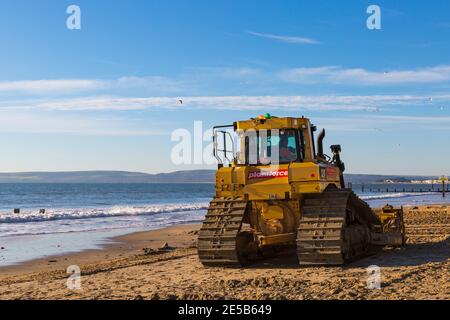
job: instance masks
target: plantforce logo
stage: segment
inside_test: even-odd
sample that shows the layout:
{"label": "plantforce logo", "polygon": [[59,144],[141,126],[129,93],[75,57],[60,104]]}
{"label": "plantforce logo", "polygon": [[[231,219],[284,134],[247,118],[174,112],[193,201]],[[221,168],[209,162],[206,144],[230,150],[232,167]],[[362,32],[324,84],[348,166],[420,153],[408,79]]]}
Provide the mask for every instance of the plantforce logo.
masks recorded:
{"label": "plantforce logo", "polygon": [[250,172],[248,176],[249,180],[257,179],[276,178],[281,178],[288,177],[288,171],[289,170],[286,169],[282,170],[272,170],[258,171]]}
{"label": "plantforce logo", "polygon": [[335,167],[330,167],[330,166],[326,168],[326,176],[330,178],[335,178],[337,175],[337,171]]}

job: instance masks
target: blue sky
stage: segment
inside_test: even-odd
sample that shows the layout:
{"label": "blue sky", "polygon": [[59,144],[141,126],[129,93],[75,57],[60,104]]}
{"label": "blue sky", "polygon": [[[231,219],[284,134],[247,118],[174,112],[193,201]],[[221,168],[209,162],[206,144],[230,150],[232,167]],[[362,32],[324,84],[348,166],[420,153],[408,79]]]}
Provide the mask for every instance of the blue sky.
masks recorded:
{"label": "blue sky", "polygon": [[[333,1],[147,1],[53,0],[41,1],[3,0],[0,5],[0,38],[3,42],[0,58],[0,142],[3,152],[0,162],[0,171],[127,170],[155,173],[206,167],[189,165],[177,166],[171,162],[170,153],[176,142],[171,141],[171,133],[178,128],[193,130],[194,121],[203,121],[204,128],[248,118],[267,112],[280,116],[307,116],[319,127],[328,128],[325,144],[341,144],[349,173],[449,175],[450,101],[450,5],[447,1]],[[382,30],[368,30],[366,8],[372,4],[381,6]],[[74,3],[82,9],[81,30],[68,30],[66,8]]]}

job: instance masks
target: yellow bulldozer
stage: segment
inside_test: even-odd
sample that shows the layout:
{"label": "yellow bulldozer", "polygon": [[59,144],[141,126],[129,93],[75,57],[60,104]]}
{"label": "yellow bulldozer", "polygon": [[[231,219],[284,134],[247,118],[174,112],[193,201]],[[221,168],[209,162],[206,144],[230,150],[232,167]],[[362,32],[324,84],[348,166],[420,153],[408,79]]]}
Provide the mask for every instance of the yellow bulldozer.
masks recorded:
{"label": "yellow bulldozer", "polygon": [[198,237],[198,255],[203,265],[212,267],[235,266],[244,266],[276,253],[296,250],[299,265],[341,265],[366,255],[375,248],[386,246],[402,246],[406,241],[402,210],[387,206],[378,212],[374,211],[350,189],[346,188],[343,175],[345,168],[340,156],[341,150],[340,144],[331,146],[332,156],[325,155],[323,148],[324,129],[318,134],[316,144],[314,136],[317,129],[307,118],[277,117],[267,114],[252,119],[236,122],[232,125],[214,127],[213,139],[214,155],[218,162],[215,186],[215,196],[211,202]]}

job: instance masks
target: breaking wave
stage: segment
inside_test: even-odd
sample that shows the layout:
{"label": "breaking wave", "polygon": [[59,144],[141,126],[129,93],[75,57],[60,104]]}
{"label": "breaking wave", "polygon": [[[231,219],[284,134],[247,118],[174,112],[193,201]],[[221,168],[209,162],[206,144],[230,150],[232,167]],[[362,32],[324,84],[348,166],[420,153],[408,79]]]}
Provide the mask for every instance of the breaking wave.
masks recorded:
{"label": "breaking wave", "polygon": [[153,215],[167,213],[186,212],[200,210],[206,210],[208,207],[208,203],[191,203],[189,204],[157,204],[145,206],[116,206],[105,208],[79,208],[69,209],[65,208],[48,210],[43,214],[39,213],[39,210],[32,210],[16,214],[9,212],[0,212],[0,223],[16,223],[37,222],[59,220],[86,219],[91,218],[116,217],[125,216]]}
{"label": "breaking wave", "polygon": [[[147,216],[163,214],[190,212],[201,210],[207,210],[209,203],[205,202],[197,202],[195,203],[182,203],[160,204],[125,206],[122,205],[103,208],[62,208],[50,209],[42,214],[37,210],[27,210],[17,214],[10,212],[0,212],[0,223],[16,223],[39,222],[63,220],[74,220],[94,218],[115,217],[126,217]],[[399,199],[411,197],[417,197],[434,195],[436,193],[428,193],[415,192],[413,193],[391,193],[381,194],[361,195],[360,198],[366,201],[374,201],[386,199]]]}
{"label": "breaking wave", "polygon": [[379,200],[384,199],[401,198],[412,197],[417,196],[430,195],[435,193],[426,192],[428,193],[412,192],[414,193],[393,193],[376,195],[372,195],[360,196],[361,199],[366,200]]}

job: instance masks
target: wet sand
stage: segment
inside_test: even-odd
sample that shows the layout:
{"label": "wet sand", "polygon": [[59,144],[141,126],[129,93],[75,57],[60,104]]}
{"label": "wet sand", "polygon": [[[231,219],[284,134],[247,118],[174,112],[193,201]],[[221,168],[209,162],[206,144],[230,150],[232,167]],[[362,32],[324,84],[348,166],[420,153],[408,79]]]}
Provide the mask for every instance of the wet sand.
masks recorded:
{"label": "wet sand", "polygon": [[[204,268],[198,260],[195,247],[196,234],[201,225],[182,225],[159,230],[136,233],[116,238],[114,243],[100,250],[93,250],[36,260],[16,266],[0,268],[0,299],[7,299],[446,299],[450,299],[450,206],[433,205],[422,207],[405,207],[405,218],[409,240],[407,247],[402,249],[386,249],[374,255],[350,264],[344,267],[315,267],[299,268],[295,257],[279,257],[242,269]],[[81,270],[81,290],[69,290],[66,284],[68,276],[66,270],[69,265],[78,265]],[[372,265],[381,267],[381,289],[367,289],[367,268]],[[160,250],[167,243],[169,247]]]}

